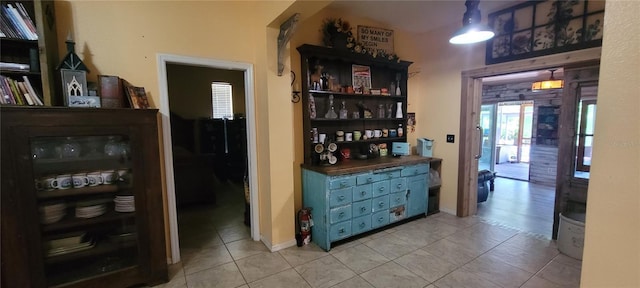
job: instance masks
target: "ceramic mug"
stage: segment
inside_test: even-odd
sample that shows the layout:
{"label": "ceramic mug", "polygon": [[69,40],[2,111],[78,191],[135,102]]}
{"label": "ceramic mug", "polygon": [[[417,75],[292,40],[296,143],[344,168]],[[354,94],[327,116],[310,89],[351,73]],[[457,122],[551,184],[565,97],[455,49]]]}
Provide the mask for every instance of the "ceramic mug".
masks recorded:
{"label": "ceramic mug", "polygon": [[103,183],[106,184],[112,184],[114,183],[116,179],[115,172],[114,170],[105,170],[101,172],[101,176],[103,177]]}
{"label": "ceramic mug", "polygon": [[383,128],[385,129],[382,129],[382,137],[389,137],[389,130],[387,128]]}
{"label": "ceramic mug", "polygon": [[360,140],[362,135],[361,132],[362,131],[356,130],[354,131],[353,132],[353,139],[354,141],[358,141]]}
{"label": "ceramic mug", "polygon": [[104,179],[101,172],[100,171],[97,171],[93,172],[87,173],[87,177],[89,182],[88,186],[96,186],[104,183]]}
{"label": "ceramic mug", "polygon": [[374,138],[373,137],[373,130],[365,130],[365,135],[367,138],[368,139]]}
{"label": "ceramic mug", "polygon": [[346,133],[345,134],[345,140],[348,142],[353,141],[353,133],[349,132],[348,132]]}
{"label": "ceramic mug", "polygon": [[319,143],[324,143],[326,139],[326,135],[325,133],[321,133],[320,135],[319,133]]}
{"label": "ceramic mug", "polygon": [[51,181],[51,186],[57,189],[68,189],[73,187],[73,182],[71,174],[65,174],[61,175],[57,175],[55,181]]}
{"label": "ceramic mug", "polygon": [[39,190],[43,190],[50,191],[56,189],[56,186],[58,186],[57,181],[57,179],[55,175],[49,175],[41,178],[36,181],[36,188]]}
{"label": "ceramic mug", "polygon": [[374,137],[376,138],[380,138],[382,135],[382,131],[383,130],[378,129],[374,130]]}
{"label": "ceramic mug", "polygon": [[86,186],[89,185],[89,180],[86,173],[76,173],[72,175],[73,188],[81,188]]}

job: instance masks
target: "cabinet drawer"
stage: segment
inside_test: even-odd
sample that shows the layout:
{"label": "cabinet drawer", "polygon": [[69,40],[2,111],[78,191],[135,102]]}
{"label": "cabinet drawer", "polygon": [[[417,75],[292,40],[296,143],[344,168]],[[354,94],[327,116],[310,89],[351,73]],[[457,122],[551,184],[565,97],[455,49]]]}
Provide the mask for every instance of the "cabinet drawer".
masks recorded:
{"label": "cabinet drawer", "polygon": [[356,176],[356,183],[357,185],[370,184],[379,181],[378,176],[378,175],[370,173],[365,173],[367,174],[361,174]]}
{"label": "cabinet drawer", "polygon": [[352,205],[352,217],[357,217],[370,214],[372,210],[371,203],[372,199],[368,199],[368,200],[358,202],[354,202]]}
{"label": "cabinet drawer", "polygon": [[352,209],[351,205],[347,205],[340,207],[334,208],[330,210],[330,223],[332,224],[343,221],[351,219]]}
{"label": "cabinet drawer", "polygon": [[365,216],[360,217],[352,219],[352,234],[356,235],[357,234],[367,231],[371,229],[371,215],[367,215]]}
{"label": "cabinet drawer", "polygon": [[373,228],[377,228],[385,225],[389,223],[389,210],[387,209],[388,210],[383,210],[376,213],[372,214],[371,222],[371,226],[373,230]]}
{"label": "cabinet drawer", "polygon": [[388,209],[389,207],[389,195],[386,195],[378,197],[372,199],[372,212],[376,212],[381,210]]}
{"label": "cabinet drawer", "polygon": [[342,239],[351,236],[352,222],[350,221],[344,221],[331,226],[330,228],[329,237],[330,241],[334,241]]}
{"label": "cabinet drawer", "polygon": [[372,184],[372,187],[373,197],[375,197],[388,194],[390,190],[390,182],[388,181],[380,181],[382,182],[377,182]]}
{"label": "cabinet drawer", "polygon": [[353,195],[352,199],[354,202],[366,199],[370,199],[372,196],[372,186],[371,184],[367,184],[365,185],[359,185],[353,188]]}
{"label": "cabinet drawer", "polygon": [[420,174],[424,174],[428,173],[429,169],[429,165],[427,164],[422,164],[418,165],[415,165],[406,167],[402,170],[401,174],[403,177],[406,176],[411,176]]}
{"label": "cabinet drawer", "polygon": [[356,177],[350,175],[350,176],[331,177],[329,180],[329,189],[337,189],[349,187],[354,186],[356,182]]}
{"label": "cabinet drawer", "polygon": [[330,201],[330,207],[342,206],[343,205],[350,204],[352,201],[352,193],[353,189],[351,186],[350,188],[346,188],[337,190],[334,190],[330,191],[330,198],[329,203]]}
{"label": "cabinet drawer", "polygon": [[389,195],[389,202],[390,202],[389,206],[392,207],[398,206],[401,205],[406,204],[407,197],[406,196],[406,191],[402,191],[404,192],[393,193]]}
{"label": "cabinet drawer", "polygon": [[401,175],[401,170],[397,169],[397,170],[388,171],[380,172],[374,172],[374,175],[378,175],[377,176],[380,181],[383,180],[388,180],[396,178],[399,178]]}
{"label": "cabinet drawer", "polygon": [[390,193],[405,191],[407,188],[406,178],[398,178],[390,180]]}

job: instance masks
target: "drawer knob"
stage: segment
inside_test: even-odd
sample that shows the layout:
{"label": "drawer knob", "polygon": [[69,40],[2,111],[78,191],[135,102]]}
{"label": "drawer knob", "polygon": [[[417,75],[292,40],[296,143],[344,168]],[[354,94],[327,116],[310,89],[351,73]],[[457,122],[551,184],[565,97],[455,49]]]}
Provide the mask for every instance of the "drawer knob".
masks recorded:
{"label": "drawer knob", "polygon": [[367,177],[367,181],[368,183],[373,182],[373,178],[369,177],[368,179]]}
{"label": "drawer knob", "polygon": [[379,217],[378,220],[378,222],[383,222],[384,217],[383,219],[383,217]]}
{"label": "drawer knob", "polygon": [[363,222],[362,221],[359,225],[360,228],[364,228],[365,227],[365,223]]}
{"label": "drawer knob", "polygon": [[384,191],[384,189],[385,191],[384,186],[383,186],[379,188],[379,191]]}
{"label": "drawer knob", "polygon": [[361,212],[365,212],[366,211],[366,207],[362,207],[360,208]]}
{"label": "drawer knob", "polygon": [[401,188],[403,186],[402,183],[398,183],[397,186],[399,188]]}
{"label": "drawer knob", "polygon": [[340,212],[339,214],[339,218],[343,218],[344,216],[344,212]]}
{"label": "drawer knob", "polygon": [[382,202],[379,202],[379,207],[383,207],[384,206],[384,202],[380,201]]}
{"label": "drawer knob", "polygon": [[338,200],[342,201],[343,199],[344,201],[345,197],[344,195],[340,195],[338,198]]}
{"label": "drawer knob", "polygon": [[345,232],[344,228],[341,228],[337,231],[341,234]]}
{"label": "drawer knob", "polygon": [[366,191],[361,191],[361,195],[364,196],[366,195]]}

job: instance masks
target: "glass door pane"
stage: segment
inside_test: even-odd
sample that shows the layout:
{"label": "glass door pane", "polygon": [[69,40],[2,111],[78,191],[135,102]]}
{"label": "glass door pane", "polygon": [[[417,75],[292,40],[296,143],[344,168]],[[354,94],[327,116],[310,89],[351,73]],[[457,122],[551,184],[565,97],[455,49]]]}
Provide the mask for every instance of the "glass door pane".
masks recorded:
{"label": "glass door pane", "polygon": [[135,215],[135,198],[133,187],[134,172],[132,168],[130,142],[127,136],[121,135],[99,136],[50,137],[37,137],[30,139],[35,190],[39,214],[44,269],[49,286],[71,282],[128,267],[138,265],[138,230]]}
{"label": "glass door pane", "polygon": [[480,123],[482,134],[482,155],[479,161],[478,170],[489,170],[493,171],[495,165],[493,160],[495,156],[495,149],[492,148],[495,147],[495,127],[496,109],[496,105],[492,104],[487,105],[482,105],[481,108],[480,119]]}

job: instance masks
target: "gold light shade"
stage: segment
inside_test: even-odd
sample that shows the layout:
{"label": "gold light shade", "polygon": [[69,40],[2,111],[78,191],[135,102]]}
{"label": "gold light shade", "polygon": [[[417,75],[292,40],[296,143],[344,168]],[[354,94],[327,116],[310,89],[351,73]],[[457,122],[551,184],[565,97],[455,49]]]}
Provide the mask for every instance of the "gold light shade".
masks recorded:
{"label": "gold light shade", "polygon": [[556,80],[554,77],[554,71],[557,69],[552,69],[551,71],[550,69],[551,75],[551,76],[549,80],[539,81],[534,82],[533,81],[531,90],[533,92],[552,89],[558,89],[563,88],[564,81],[562,80]]}
{"label": "gold light shade", "polygon": [[546,80],[542,81],[532,82],[532,91],[537,91],[551,89],[556,89],[563,88],[563,80]]}

